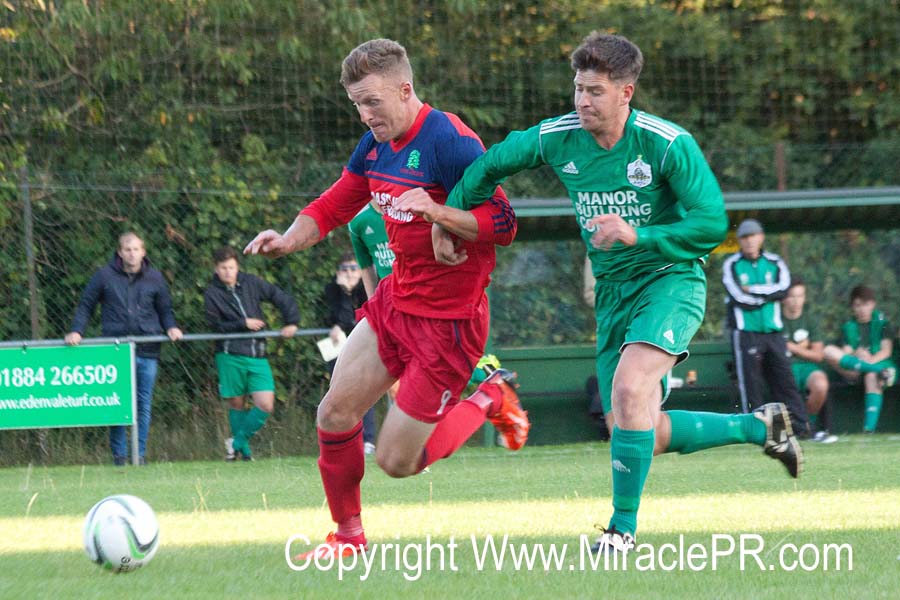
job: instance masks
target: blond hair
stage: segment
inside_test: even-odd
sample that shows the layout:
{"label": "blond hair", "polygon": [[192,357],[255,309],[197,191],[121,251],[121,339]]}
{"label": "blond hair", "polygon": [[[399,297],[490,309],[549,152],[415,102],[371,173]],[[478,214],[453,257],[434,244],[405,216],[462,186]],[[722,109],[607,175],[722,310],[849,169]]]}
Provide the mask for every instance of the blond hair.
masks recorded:
{"label": "blond hair", "polygon": [[392,40],[382,38],[367,41],[355,48],[344,60],[342,64],[340,83],[345,87],[358,82],[372,74],[387,76],[395,75],[405,81],[412,82],[413,76],[412,69],[405,48],[400,44]]}

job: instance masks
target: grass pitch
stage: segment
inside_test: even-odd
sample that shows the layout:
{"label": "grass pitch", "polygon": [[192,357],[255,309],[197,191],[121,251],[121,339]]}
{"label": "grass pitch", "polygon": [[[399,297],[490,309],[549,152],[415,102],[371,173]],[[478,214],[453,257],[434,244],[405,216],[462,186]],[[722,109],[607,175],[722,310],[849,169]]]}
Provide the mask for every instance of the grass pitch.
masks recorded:
{"label": "grass pitch", "polygon": [[[725,447],[688,456],[656,456],[642,503],[637,543],[648,544],[624,565],[592,565],[582,545],[596,536],[595,525],[605,525],[611,510],[608,445],[596,444],[527,448],[515,454],[501,449],[466,449],[432,467],[431,472],[404,480],[390,480],[369,460],[363,486],[364,521],[371,547],[370,562],[346,570],[290,569],[284,554],[289,536],[305,536],[317,544],[332,527],[313,457],[264,460],[251,463],[180,463],[121,468],[103,467],[16,468],[0,470],[0,598],[105,598],[142,596],[184,598],[589,598],[757,598],[789,593],[791,598],[896,597],[900,567],[900,436],[846,436],[830,447],[805,442],[806,471],[798,482],[789,478],[780,465],[752,446]],[[137,494],[153,507],[161,523],[161,547],[152,562],[138,572],[114,575],[90,563],[80,546],[84,513],[101,497],[119,493]],[[732,554],[718,556],[713,570],[712,551],[727,552],[729,538],[736,542]],[[739,554],[742,534],[747,551],[742,569]],[[290,554],[307,548],[297,540]]]}

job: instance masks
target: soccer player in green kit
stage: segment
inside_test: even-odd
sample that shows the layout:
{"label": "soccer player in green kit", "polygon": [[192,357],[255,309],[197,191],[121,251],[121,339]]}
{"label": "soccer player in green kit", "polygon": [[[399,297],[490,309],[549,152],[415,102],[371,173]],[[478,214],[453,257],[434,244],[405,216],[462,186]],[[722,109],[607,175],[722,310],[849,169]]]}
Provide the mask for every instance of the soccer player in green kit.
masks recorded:
{"label": "soccer player in green kit", "polygon": [[[687,453],[728,444],[751,443],[763,446],[765,453],[781,461],[796,478],[803,459],[784,404],[770,403],[749,414],[725,414],[661,410],[667,372],[686,357],[689,342],[701,323],[705,311],[706,281],[701,262],[726,236],[728,224],[720,189],[694,138],[681,127],[629,107],[644,60],[638,47],[624,37],[592,32],[572,54],[575,111],[510,135],[471,164],[448,198],[447,205],[468,210],[488,198],[498,183],[516,172],[545,165],[551,166],[570,194],[596,279],[597,370],[605,414],[611,414],[611,456],[614,512],[603,535],[593,547],[596,552],[624,551],[633,548],[640,499],[653,455],[665,452]],[[456,248],[454,238],[435,227],[433,235],[436,256],[446,264],[461,264],[468,257]]]}
{"label": "soccer player in green kit", "polygon": [[392,272],[395,256],[390,247],[381,212],[377,202],[373,200],[362,209],[348,224],[348,229],[354,254],[360,267],[363,271],[362,277],[367,297],[373,297],[378,282]]}

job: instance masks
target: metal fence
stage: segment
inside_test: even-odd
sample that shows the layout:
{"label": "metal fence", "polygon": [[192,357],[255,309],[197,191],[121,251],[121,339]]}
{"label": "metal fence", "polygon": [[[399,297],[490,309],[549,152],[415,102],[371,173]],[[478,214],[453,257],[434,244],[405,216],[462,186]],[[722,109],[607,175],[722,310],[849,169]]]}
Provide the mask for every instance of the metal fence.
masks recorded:
{"label": "metal fence", "polygon": [[[0,3],[0,340],[55,338],[67,333],[80,293],[92,272],[109,260],[121,231],[134,228],[145,237],[149,258],[169,281],[179,325],[188,333],[206,331],[201,295],[211,276],[211,250],[225,244],[240,248],[262,227],[285,228],[298,210],[335,179],[363,128],[338,82],[340,60],[359,41],[383,35],[402,41],[410,51],[420,95],[440,109],[456,112],[491,145],[513,130],[571,110],[571,75],[566,56],[591,28],[623,33],[640,44],[647,60],[634,104],[683,125],[696,135],[725,191],[900,185],[896,54],[900,14],[896,0],[650,2],[579,0],[552,3],[395,0],[376,2],[325,3],[290,0],[149,3],[141,1]],[[499,251],[492,293],[492,339],[500,346],[591,342],[595,324],[582,298],[583,246],[576,241],[520,244]],[[874,283],[890,318],[897,318],[900,260],[896,229],[870,234],[854,232],[776,237],[769,240],[818,291],[813,309],[830,332],[846,313],[845,294],[856,283]],[[156,398],[156,458],[204,458],[217,455],[213,443],[224,425],[208,343],[165,346]],[[313,450],[312,409],[328,382],[315,346],[301,340],[273,343],[272,361],[279,387],[278,412],[261,439],[275,453]],[[280,260],[244,259],[241,268],[278,284],[298,300],[303,329],[323,325],[323,292],[341,253],[351,247],[341,229],[309,251]],[[35,440],[33,434],[0,435],[0,462],[17,453],[62,459],[83,454],[105,460],[105,437],[95,432],[62,432]],[[539,172],[513,177],[505,184],[511,197],[562,196],[557,180]],[[707,269],[711,284],[704,338],[721,332],[720,274],[716,257]]]}

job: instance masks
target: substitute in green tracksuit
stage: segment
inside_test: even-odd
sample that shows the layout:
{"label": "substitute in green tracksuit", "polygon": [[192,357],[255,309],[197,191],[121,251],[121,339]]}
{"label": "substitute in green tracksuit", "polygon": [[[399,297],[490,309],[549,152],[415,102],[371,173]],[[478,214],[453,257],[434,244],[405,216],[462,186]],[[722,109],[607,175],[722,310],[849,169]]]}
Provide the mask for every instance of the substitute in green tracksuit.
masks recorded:
{"label": "substitute in green tracksuit", "polygon": [[[707,282],[701,264],[705,256],[724,239],[728,226],[721,189],[693,137],[678,125],[629,107],[644,60],[638,47],[623,37],[593,32],[573,53],[575,112],[546,120],[526,130],[514,132],[470,165],[449,196],[447,205],[468,209],[489,199],[498,183],[518,171],[548,165],[568,190],[596,278],[597,368],[599,385],[612,431],[611,454],[614,514],[595,548],[621,550],[633,544],[640,498],[654,452],[689,452],[727,444],[749,442],[765,445],[773,436],[783,440],[777,451],[771,443],[766,451],[784,462],[793,476],[797,474],[801,458],[781,404],[750,416],[660,410],[665,376],[674,365],[688,357],[687,345],[703,320]],[[449,235],[439,231],[433,236],[436,256],[449,265],[465,261]]]}
{"label": "substitute in green tracksuit", "polygon": [[791,281],[790,273],[786,263],[779,255],[763,250],[765,235],[761,224],[756,219],[746,219],[738,227],[737,234],[740,250],[727,258],[723,265],[723,282],[726,292],[727,316],[732,342],[743,412],[755,409],[763,404],[764,391],[761,383],[765,381],[772,396],[786,403],[790,411],[795,431],[808,432],[808,417],[791,368],[790,354],[782,334],[783,326],[780,301],[787,296]]}

